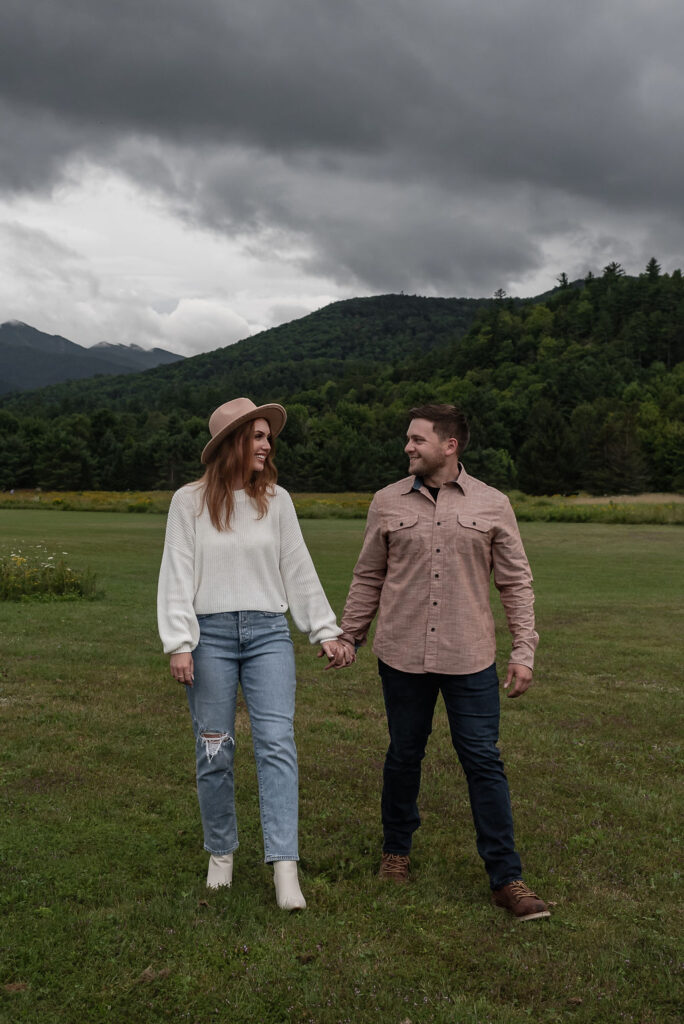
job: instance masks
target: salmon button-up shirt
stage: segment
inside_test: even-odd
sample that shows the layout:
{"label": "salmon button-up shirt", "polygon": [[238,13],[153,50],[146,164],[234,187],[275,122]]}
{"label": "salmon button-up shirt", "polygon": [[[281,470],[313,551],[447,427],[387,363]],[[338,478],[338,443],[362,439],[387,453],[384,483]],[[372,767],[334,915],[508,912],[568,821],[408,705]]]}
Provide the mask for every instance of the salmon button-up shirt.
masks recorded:
{"label": "salmon button-up shirt", "polygon": [[512,507],[506,495],[471,476],[461,466],[458,478],[441,486],[436,502],[419,477],[411,476],[377,491],[369,509],[363,545],[355,569],[341,623],[342,639],[359,646],[364,643],[377,611],[378,618],[373,647],[374,653],[389,666],[410,673],[469,674],[492,665],[496,656],[495,630],[490,601],[490,575],[498,589],[512,638],[510,661],[532,668],[538,639],[534,622],[532,576]]}

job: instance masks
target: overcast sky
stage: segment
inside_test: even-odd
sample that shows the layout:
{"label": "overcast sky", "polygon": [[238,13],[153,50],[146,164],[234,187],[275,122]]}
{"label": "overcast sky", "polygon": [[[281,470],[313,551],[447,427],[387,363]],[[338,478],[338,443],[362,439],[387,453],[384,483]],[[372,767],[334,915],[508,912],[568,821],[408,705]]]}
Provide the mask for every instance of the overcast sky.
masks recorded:
{"label": "overcast sky", "polygon": [[510,294],[535,295],[552,287],[561,270],[574,279],[615,259],[634,274],[654,255],[668,272],[684,264],[684,4],[677,0],[195,0],[3,0],[0,10],[0,320],[16,319],[87,345],[103,340],[166,347],[185,354],[214,349],[343,297],[402,291],[427,295],[481,296],[503,286]]}

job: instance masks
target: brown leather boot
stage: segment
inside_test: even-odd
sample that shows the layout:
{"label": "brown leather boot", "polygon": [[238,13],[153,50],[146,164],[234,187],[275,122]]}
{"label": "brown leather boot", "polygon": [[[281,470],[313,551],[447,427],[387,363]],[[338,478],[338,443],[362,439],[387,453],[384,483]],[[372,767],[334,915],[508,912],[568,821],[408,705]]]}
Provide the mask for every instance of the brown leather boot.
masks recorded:
{"label": "brown leather boot", "polygon": [[546,904],[521,880],[516,880],[498,889],[493,891],[492,898],[495,905],[509,911],[520,921],[550,917],[550,912]]}
{"label": "brown leather boot", "polygon": [[408,881],[409,874],[410,860],[408,855],[395,854],[383,852],[378,876],[381,880],[390,880],[396,883],[404,883]]}

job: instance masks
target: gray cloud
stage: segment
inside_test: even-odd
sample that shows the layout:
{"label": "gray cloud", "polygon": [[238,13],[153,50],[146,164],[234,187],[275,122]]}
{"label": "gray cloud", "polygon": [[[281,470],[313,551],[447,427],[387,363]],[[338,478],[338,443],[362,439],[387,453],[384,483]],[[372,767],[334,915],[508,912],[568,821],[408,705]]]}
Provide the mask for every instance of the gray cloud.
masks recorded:
{"label": "gray cloud", "polygon": [[3,54],[0,64],[0,92],[6,116],[0,122],[0,185],[7,189],[49,189],[75,156],[117,167],[162,195],[178,215],[221,232],[251,234],[253,246],[280,247],[305,268],[362,290],[483,291],[543,268],[551,242],[560,238],[602,260],[608,245],[639,260],[676,258],[680,244],[670,225],[682,223],[681,168],[684,164],[684,73],[681,60],[684,10],[678,0],[583,0],[561,5],[542,0],[464,0],[426,0],[420,5],[404,0],[250,0],[249,4],[216,0],[190,5],[184,0],[60,0],[9,0],[0,14]]}
{"label": "gray cloud", "polygon": [[71,292],[85,298],[92,298],[98,293],[98,283],[75,251],[44,231],[29,228],[17,223],[0,224],[0,248],[5,247],[12,252],[14,265],[26,283],[46,293],[58,290]]}

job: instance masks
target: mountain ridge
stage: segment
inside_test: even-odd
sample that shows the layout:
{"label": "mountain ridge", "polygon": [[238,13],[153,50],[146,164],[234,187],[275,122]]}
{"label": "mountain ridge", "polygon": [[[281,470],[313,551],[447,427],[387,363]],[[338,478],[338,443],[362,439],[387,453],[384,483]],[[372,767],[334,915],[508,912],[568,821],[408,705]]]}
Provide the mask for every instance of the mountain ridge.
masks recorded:
{"label": "mountain ridge", "polygon": [[82,380],[100,374],[125,374],[134,373],[163,364],[179,361],[185,357],[161,348],[146,350],[139,346],[101,342],[89,348],[78,344],[58,334],[53,335],[43,332],[20,320],[10,320],[0,324],[0,395],[30,390],[69,380]]}

